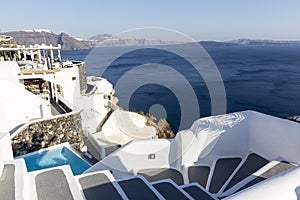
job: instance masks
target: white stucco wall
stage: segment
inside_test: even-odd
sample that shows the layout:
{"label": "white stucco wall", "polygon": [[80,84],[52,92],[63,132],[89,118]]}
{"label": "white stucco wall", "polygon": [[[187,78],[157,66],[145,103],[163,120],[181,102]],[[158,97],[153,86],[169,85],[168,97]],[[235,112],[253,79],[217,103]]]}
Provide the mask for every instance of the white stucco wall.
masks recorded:
{"label": "white stucco wall", "polygon": [[[72,104],[75,105],[76,100],[81,97],[80,93],[79,76],[78,71],[78,67],[76,66],[69,68],[62,68],[60,72],[56,73],[56,78],[55,76],[56,82],[56,83],[62,86],[63,91],[63,95],[66,100]],[[75,77],[75,80],[72,80],[72,77]]]}
{"label": "white stucco wall", "polygon": [[18,76],[18,72],[20,71],[18,64],[14,61],[7,61],[3,62],[0,62],[0,80],[6,80],[10,82],[15,84],[19,84]]}
{"label": "white stucco wall", "polygon": [[1,164],[5,161],[13,160],[13,154],[11,144],[10,137],[10,133],[0,132],[0,148],[1,146],[0,155],[0,173],[1,171]]}
{"label": "white stucco wall", "polygon": [[108,94],[113,91],[113,86],[106,79],[102,79],[97,81],[88,81],[88,83],[92,84],[97,86],[97,90],[91,95],[81,95],[80,91],[80,87],[78,67],[74,66],[69,68],[63,68],[60,72],[56,73],[56,83],[62,86],[63,90],[63,95],[64,99],[65,99],[76,107],[80,109],[90,109],[95,111],[99,113],[104,116],[105,116],[108,111],[107,107],[108,99],[105,99],[103,95]]}
{"label": "white stucco wall", "polygon": [[18,67],[17,63],[13,62],[0,62],[0,111],[1,113],[0,118],[1,124],[0,128],[0,132],[9,132],[13,129],[31,120],[40,118],[45,115],[49,116],[51,112],[50,106],[47,106],[48,102],[33,94],[25,89],[23,85],[19,83],[17,72],[18,72]]}

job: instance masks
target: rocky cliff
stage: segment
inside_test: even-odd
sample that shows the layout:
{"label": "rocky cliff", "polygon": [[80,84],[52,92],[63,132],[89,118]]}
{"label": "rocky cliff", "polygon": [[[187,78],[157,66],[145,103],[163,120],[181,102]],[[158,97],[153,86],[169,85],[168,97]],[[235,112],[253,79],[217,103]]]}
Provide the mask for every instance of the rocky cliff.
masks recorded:
{"label": "rocky cliff", "polygon": [[63,49],[66,50],[87,49],[91,48],[92,46],[93,45],[91,41],[79,41],[65,33],[56,34],[50,31],[14,31],[10,32],[0,33],[3,34],[8,35],[13,37],[15,42],[20,45],[25,45],[26,47],[30,45],[39,44],[44,44],[58,46],[56,45],[61,44]]}
{"label": "rocky cliff", "polygon": [[0,33],[6,35],[12,36],[17,44],[27,46],[37,44],[44,44],[58,46],[56,45],[61,44],[63,49],[66,50],[89,49],[95,47],[123,46],[144,46],[159,45],[163,45],[178,44],[178,42],[174,41],[151,40],[141,39],[137,39],[121,38],[107,34],[102,34],[94,36],[87,40],[76,39],[65,33],[56,34],[51,31],[47,30],[29,30],[25,31],[15,31]]}
{"label": "rocky cliff", "polygon": [[[40,30],[14,31],[0,33],[1,34],[13,37],[14,41],[18,44],[27,46],[37,44],[44,44],[58,46],[56,45],[61,44],[63,49],[66,50],[89,49],[95,47],[123,46],[141,46],[164,45],[170,45],[183,44],[179,42],[175,41],[152,40],[133,38],[121,38],[107,34],[100,34],[92,37],[86,40],[73,38],[69,35],[65,33],[56,34],[51,31],[42,29]],[[300,41],[286,41],[264,40],[259,40],[239,39],[225,42],[207,41],[201,41],[199,42],[202,46],[207,47],[213,47],[249,45],[300,45]],[[183,45],[192,45],[189,42]]]}

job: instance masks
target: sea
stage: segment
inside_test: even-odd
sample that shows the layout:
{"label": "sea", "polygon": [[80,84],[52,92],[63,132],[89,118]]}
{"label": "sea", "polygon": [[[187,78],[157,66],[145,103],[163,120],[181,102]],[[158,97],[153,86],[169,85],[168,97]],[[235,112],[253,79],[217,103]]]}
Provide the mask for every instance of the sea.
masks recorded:
{"label": "sea", "polygon": [[[177,45],[165,50],[154,47],[140,47],[136,48],[122,47],[104,47],[97,50],[75,50],[63,52],[63,59],[86,61],[87,65],[87,76],[101,76],[109,80],[115,87],[116,95],[119,99],[119,105],[130,110],[153,114],[156,118],[165,117],[170,124],[174,132],[190,127],[197,118],[218,114],[235,112],[236,111],[253,110],[279,117],[284,118],[300,114],[300,46],[295,45],[241,46],[231,46],[203,47],[205,54],[197,55],[195,47]],[[210,78],[205,77],[211,73],[216,73]],[[202,69],[196,67],[192,67],[199,64]],[[203,63],[203,59],[210,60]],[[190,54],[190,58],[185,57]]]}

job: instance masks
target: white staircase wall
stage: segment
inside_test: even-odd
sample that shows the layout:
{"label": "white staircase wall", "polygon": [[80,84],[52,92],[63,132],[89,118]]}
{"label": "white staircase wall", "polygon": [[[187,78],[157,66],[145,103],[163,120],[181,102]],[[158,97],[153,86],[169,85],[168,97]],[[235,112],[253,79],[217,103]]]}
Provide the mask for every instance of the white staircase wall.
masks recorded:
{"label": "white staircase wall", "polygon": [[250,130],[249,141],[249,148],[258,152],[270,160],[276,160],[282,158],[289,162],[293,163],[300,164],[300,159],[299,155],[300,149],[300,124],[286,119],[282,119],[267,115],[261,113],[253,112],[251,118]]}

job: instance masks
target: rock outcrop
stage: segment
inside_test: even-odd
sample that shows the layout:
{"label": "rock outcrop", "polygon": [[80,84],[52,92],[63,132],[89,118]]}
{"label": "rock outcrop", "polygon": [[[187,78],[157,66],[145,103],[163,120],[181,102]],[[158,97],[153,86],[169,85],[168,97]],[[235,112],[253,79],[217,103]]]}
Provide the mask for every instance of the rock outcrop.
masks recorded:
{"label": "rock outcrop", "polygon": [[153,116],[149,114],[139,113],[140,114],[147,118],[147,123],[146,125],[152,126],[156,128],[157,132],[156,134],[158,138],[174,138],[175,136],[175,135],[172,130],[169,123],[164,119],[162,118],[158,120]]}
{"label": "rock outcrop", "polygon": [[289,120],[294,121],[300,123],[300,115],[298,115],[294,116],[288,117]]}

